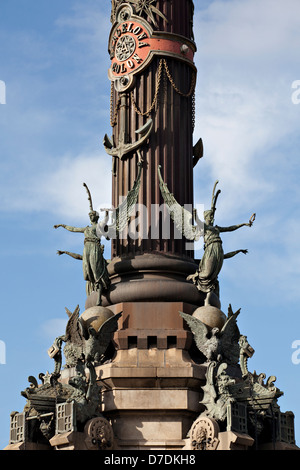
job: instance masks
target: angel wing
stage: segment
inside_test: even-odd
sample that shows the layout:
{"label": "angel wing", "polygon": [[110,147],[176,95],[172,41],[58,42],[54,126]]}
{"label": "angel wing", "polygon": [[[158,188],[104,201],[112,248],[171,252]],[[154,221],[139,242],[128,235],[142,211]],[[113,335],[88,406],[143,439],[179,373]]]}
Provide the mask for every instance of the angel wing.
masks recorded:
{"label": "angel wing", "polygon": [[231,305],[229,305],[228,313],[228,317],[220,333],[222,354],[225,360],[229,362],[237,364],[239,360],[240,351],[239,342],[240,336],[240,332],[237,323],[237,318],[240,312],[240,308],[235,314],[232,311]]}
{"label": "angel wing", "polygon": [[163,180],[160,169],[160,165],[158,168],[159,181],[161,193],[163,198],[165,202],[169,213],[175,225],[185,238],[192,241],[198,241],[204,233],[204,224],[197,217],[197,224],[195,227],[193,224],[193,214],[187,210],[177,202],[173,194],[169,190],[166,184]]}
{"label": "angel wing", "polygon": [[137,177],[132,188],[128,193],[126,197],[122,203],[113,211],[112,217],[113,221],[111,225],[105,225],[105,230],[102,224],[97,224],[97,233],[99,238],[104,237],[108,239],[115,239],[118,234],[122,232],[127,225],[129,220],[132,215],[134,208],[137,203],[140,186],[141,182],[142,166],[143,163],[141,159],[138,163],[138,172]]}
{"label": "angel wing", "polygon": [[202,352],[206,357],[206,349],[204,346],[208,339],[208,335],[209,331],[206,325],[200,320],[188,314],[182,313],[184,312],[179,312],[182,318],[186,321],[192,332],[194,336],[194,338],[196,345],[200,352]]}

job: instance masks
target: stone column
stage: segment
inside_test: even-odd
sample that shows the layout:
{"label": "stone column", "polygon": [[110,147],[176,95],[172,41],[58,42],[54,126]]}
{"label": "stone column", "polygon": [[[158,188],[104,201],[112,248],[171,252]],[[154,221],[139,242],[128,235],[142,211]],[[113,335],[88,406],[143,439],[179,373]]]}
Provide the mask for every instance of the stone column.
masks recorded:
{"label": "stone column", "polygon": [[[203,298],[194,286],[186,281],[186,277],[196,271],[191,244],[177,232],[163,203],[159,185],[158,170],[159,165],[164,180],[178,202],[192,211],[193,203],[193,138],[194,116],[194,93],[196,82],[196,70],[193,59],[196,48],[193,38],[193,16],[194,6],[192,0],[180,0],[148,2],[140,6],[130,1],[126,2],[115,0],[112,4],[112,28],[109,40],[111,93],[111,122],[113,135],[110,143],[106,142],[106,148],[111,153],[111,147],[119,150],[118,156],[113,158],[112,205],[116,208],[133,186],[138,174],[138,160],[143,159],[142,177],[138,201],[140,211],[134,215],[138,217],[131,222],[125,236],[112,241],[112,262],[108,265],[113,287],[104,302],[104,306],[126,301],[147,301],[156,299],[160,301],[182,301],[202,306]],[[139,141],[143,141],[139,147],[134,144]],[[138,280],[138,292],[135,284]],[[147,139],[143,140],[146,131]]]}

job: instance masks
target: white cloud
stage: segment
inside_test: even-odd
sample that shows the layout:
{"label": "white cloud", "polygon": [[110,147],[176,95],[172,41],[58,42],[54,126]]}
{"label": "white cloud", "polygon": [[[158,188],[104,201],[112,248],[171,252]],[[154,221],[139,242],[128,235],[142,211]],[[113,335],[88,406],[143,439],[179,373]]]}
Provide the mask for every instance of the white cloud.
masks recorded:
{"label": "white cloud", "polygon": [[[298,136],[299,108],[292,104],[292,83],[297,77],[299,66],[298,52],[300,43],[299,30],[300,26],[298,1],[292,0],[275,2],[268,0],[233,0],[224,2],[215,1],[205,10],[196,12],[195,28],[198,51],[196,56],[198,71],[196,128],[195,135],[204,137],[205,157],[198,165],[196,176],[201,185],[205,173],[205,184],[210,180],[210,187],[217,178],[224,189],[222,196],[222,212],[227,215],[234,207],[238,213],[243,209],[263,205],[278,189],[278,172],[288,178],[286,167],[287,145]],[[296,199],[300,196],[298,188],[294,187]],[[293,172],[300,167],[293,162]]]}
{"label": "white cloud", "polygon": [[[81,50],[84,45],[84,54],[78,55],[77,47],[70,48],[66,49],[66,54],[71,55],[76,62],[77,67],[81,64],[85,65],[82,71],[83,75],[97,74],[99,76],[100,71],[104,64],[109,68],[109,57],[107,49],[107,44],[110,28],[110,24],[108,20],[110,16],[110,8],[109,4],[100,5],[99,1],[91,0],[87,0],[83,3],[76,1],[72,7],[72,15],[59,17],[56,22],[56,26],[64,32],[70,31],[73,39],[73,45],[78,44]],[[105,47],[102,46],[105,39]]]}
{"label": "white cloud", "polygon": [[[7,77],[9,103],[1,109],[0,121],[1,135],[0,151],[1,184],[0,192],[2,204],[1,211],[40,211],[60,215],[72,214],[77,219],[89,209],[85,190],[82,186],[83,180],[89,185],[94,195],[95,205],[102,204],[107,205],[111,198],[111,158],[105,155],[100,138],[109,130],[109,95],[110,85],[105,70],[104,56],[109,60],[106,44],[109,30],[109,13],[101,16],[101,5],[93,0],[87,0],[84,5],[76,1],[72,7],[72,13],[69,17],[59,18],[51,31],[51,36],[47,35],[40,37],[34,29],[21,31],[3,30],[0,35],[2,42],[8,44],[9,50],[4,62],[4,72],[0,79]],[[105,7],[109,12],[109,4]]]}
{"label": "white cloud", "polygon": [[78,221],[87,218],[89,210],[89,204],[86,189],[82,186],[85,182],[90,189],[92,196],[94,209],[99,210],[104,207],[111,207],[111,181],[112,177],[111,168],[111,158],[105,155],[100,156],[97,152],[97,154],[82,154],[77,156],[71,155],[65,156],[61,158],[57,167],[50,172],[45,172],[33,186],[30,199],[31,203],[31,209],[45,211],[54,214],[58,217],[66,217],[70,220]]}
{"label": "white cloud", "polygon": [[210,204],[211,191],[216,178],[222,193],[217,204],[216,223],[227,225],[245,222],[252,212],[257,212],[257,218],[253,230],[246,229],[224,236],[224,250],[229,251],[241,248],[249,248],[249,256],[238,255],[238,259],[225,263],[220,280],[229,283],[231,292],[248,291],[260,296],[258,303],[267,301],[274,306],[278,302],[290,302],[299,298],[299,269],[298,242],[299,225],[297,219],[299,212],[300,189],[297,179],[300,172],[299,149],[299,129],[300,107],[292,103],[293,81],[300,79],[299,64],[300,32],[299,2],[295,0],[280,1],[260,0],[231,0],[223,2],[214,1],[204,10],[196,11],[195,30],[198,49],[196,60],[198,71],[195,140],[202,136],[204,143],[204,158],[198,163],[195,173],[195,201]]}
{"label": "white cloud", "polygon": [[68,319],[67,314],[65,319],[57,318],[52,319],[45,322],[40,326],[40,331],[41,333],[47,340],[52,341],[57,337],[64,334],[66,330],[67,320]]}
{"label": "white cloud", "polygon": [[299,2],[295,0],[279,0],[275,2],[271,0],[230,0],[228,1],[213,1],[206,10],[196,12],[196,30],[198,37],[198,45],[205,51],[205,55],[214,61],[237,61],[250,64],[252,60],[256,63],[263,57],[266,61],[265,65],[269,67],[273,64],[276,68],[281,64],[273,61],[279,59],[289,63],[292,56],[296,61],[298,55],[294,56],[298,49],[300,40],[299,33]]}

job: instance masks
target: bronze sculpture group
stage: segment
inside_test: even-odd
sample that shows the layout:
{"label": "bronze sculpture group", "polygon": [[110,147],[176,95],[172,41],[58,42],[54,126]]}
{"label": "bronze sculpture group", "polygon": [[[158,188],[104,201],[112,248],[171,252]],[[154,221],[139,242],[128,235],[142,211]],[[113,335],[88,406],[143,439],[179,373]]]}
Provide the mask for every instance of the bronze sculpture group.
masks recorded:
{"label": "bronze sculpture group", "polygon": [[[214,225],[217,199],[221,191],[215,192],[218,180],[215,184],[213,191],[211,209],[204,212],[204,223],[200,221],[196,213],[194,214],[197,225],[192,224],[193,215],[183,207],[179,205],[163,181],[159,168],[160,187],[163,198],[175,224],[185,238],[194,241],[203,236],[204,240],[204,253],[199,263],[199,267],[195,273],[186,278],[193,283],[198,290],[206,294],[205,304],[210,305],[210,298],[213,292],[219,297],[219,286],[218,277],[222,268],[224,260],[231,258],[240,253],[246,254],[249,250],[241,249],[227,253],[223,252],[223,245],[220,233],[235,231],[245,226],[251,227],[255,219],[255,213],[251,217],[249,222],[226,227]],[[99,213],[94,210],[90,192],[86,184],[84,184],[87,191],[90,204],[89,218],[92,225],[80,228],[63,224],[54,225],[55,229],[61,227],[71,232],[84,234],[84,247],[82,255],[66,251],[57,251],[58,255],[66,254],[82,262],[84,278],[86,282],[86,293],[88,297],[93,291],[98,293],[97,305],[101,305],[103,292],[107,292],[111,286],[107,268],[108,263],[104,256],[104,247],[101,243],[101,236],[110,239],[111,235],[119,233],[124,229],[137,201],[140,182],[142,162],[139,161],[139,173],[134,186],[122,204],[126,209],[119,206],[116,211],[118,223],[114,218],[114,223],[108,227],[109,211],[105,209],[105,218],[99,223]],[[121,224],[120,215],[123,215]]]}

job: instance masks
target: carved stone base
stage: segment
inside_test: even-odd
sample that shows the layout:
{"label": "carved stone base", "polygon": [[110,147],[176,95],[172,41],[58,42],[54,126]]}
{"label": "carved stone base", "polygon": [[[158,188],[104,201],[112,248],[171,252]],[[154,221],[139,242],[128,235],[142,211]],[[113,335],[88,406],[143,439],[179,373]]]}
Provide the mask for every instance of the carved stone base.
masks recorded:
{"label": "carved stone base", "polygon": [[114,446],[114,437],[111,425],[103,416],[89,420],[85,426],[84,432],[69,432],[55,435],[50,441],[51,446],[56,450],[111,450]]}
{"label": "carved stone base", "polygon": [[20,443],[10,444],[3,449],[5,451],[32,451],[44,451],[51,450],[51,447],[47,445],[29,442],[18,442]]}
{"label": "carved stone base", "polygon": [[220,428],[216,420],[205,416],[200,416],[193,424],[189,433],[189,448],[194,451],[203,450],[247,450],[253,445],[254,441],[251,437],[245,434],[236,433],[231,431],[220,432]]}
{"label": "carved stone base", "polygon": [[216,450],[243,450],[245,451],[252,447],[254,443],[254,439],[249,436],[250,435],[245,434],[241,434],[230,431],[226,431],[219,434],[219,444]]}
{"label": "carved stone base", "polygon": [[191,344],[191,333],[186,330],[179,311],[192,314],[196,307],[182,302],[152,302],[146,303],[139,302],[135,303],[123,303],[110,307],[114,313],[123,312],[119,322],[119,328],[113,339],[118,344],[118,351],[112,362],[96,368],[97,378],[104,387],[102,412],[112,424],[115,440],[115,449],[161,449],[161,450],[185,448],[187,434],[192,424],[203,408],[199,403],[201,399],[201,387],[204,383],[206,368],[192,362],[187,350]]}
{"label": "carved stone base", "polygon": [[205,371],[201,366],[192,365],[187,360],[187,352],[180,350],[160,350],[156,349],[140,350],[135,349],[119,351],[114,362],[98,368],[97,373],[100,380],[107,388],[103,394],[103,413],[111,421],[116,439],[116,449],[122,450],[133,449],[159,449],[164,450],[183,449],[186,443],[185,439],[192,422],[202,409],[199,403],[201,396],[200,387],[203,382]]}
{"label": "carved stone base", "polygon": [[54,436],[50,441],[51,445],[54,450],[88,450],[85,444],[85,437],[83,433],[77,432],[69,432],[67,433],[59,434]]}

